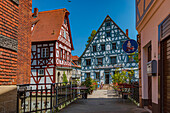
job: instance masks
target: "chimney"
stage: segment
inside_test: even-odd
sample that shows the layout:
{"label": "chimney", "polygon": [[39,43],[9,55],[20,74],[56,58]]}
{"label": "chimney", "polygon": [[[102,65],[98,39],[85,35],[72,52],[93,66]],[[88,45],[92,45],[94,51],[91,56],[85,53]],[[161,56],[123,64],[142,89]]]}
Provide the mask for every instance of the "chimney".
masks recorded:
{"label": "chimney", "polygon": [[126,35],[128,38],[128,29],[126,29]]}
{"label": "chimney", "polygon": [[38,15],[38,8],[34,8],[34,12],[33,17],[37,17]]}

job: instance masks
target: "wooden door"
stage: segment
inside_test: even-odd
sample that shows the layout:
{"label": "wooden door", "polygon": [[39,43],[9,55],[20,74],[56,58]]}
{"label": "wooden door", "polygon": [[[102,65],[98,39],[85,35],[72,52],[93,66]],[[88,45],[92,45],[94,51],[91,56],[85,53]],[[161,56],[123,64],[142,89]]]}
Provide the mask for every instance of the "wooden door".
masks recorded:
{"label": "wooden door", "polygon": [[163,90],[162,97],[163,95],[162,101],[163,99],[163,104],[162,108],[163,106],[162,110],[163,108],[163,113],[170,113],[170,36],[167,38],[162,42],[161,41],[162,52],[161,50],[162,62],[162,67],[163,65],[162,70],[162,74],[163,84],[163,88],[162,92]]}
{"label": "wooden door", "polygon": [[[149,109],[152,109],[152,76],[148,76],[148,105]],[[151,44],[148,48],[148,62],[151,61],[152,57],[152,48]]]}

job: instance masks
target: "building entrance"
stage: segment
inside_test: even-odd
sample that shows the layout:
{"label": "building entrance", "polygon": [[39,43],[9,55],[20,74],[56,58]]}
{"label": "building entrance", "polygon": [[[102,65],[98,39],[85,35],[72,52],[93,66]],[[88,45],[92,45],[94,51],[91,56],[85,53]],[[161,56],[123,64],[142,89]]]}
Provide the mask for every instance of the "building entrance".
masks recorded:
{"label": "building entrance", "polygon": [[109,73],[106,73],[105,76],[105,84],[109,84]]}

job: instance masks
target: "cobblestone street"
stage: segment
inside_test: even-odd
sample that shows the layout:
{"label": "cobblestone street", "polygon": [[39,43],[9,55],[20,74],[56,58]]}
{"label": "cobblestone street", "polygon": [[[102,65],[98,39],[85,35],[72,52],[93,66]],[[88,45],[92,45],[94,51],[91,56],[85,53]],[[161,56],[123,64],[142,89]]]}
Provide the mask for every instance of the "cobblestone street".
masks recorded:
{"label": "cobblestone street", "polygon": [[139,108],[129,100],[123,100],[117,97],[114,92],[113,90],[96,90],[98,91],[94,91],[92,95],[88,95],[88,99],[84,100],[81,99],[74,102],[59,112],[62,113],[150,113],[143,109]]}

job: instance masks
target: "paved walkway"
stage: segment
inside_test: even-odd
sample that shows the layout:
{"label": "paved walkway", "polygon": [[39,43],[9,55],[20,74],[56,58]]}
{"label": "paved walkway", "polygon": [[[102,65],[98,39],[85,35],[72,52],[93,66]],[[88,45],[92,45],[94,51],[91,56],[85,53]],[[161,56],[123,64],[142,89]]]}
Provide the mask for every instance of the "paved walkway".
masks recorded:
{"label": "paved walkway", "polygon": [[122,99],[118,99],[118,98],[112,90],[96,90],[98,91],[94,91],[92,95],[88,95],[88,99],[80,99],[74,102],[59,112],[62,113],[149,113],[144,110],[139,108],[129,100],[122,101]]}

